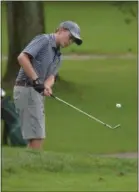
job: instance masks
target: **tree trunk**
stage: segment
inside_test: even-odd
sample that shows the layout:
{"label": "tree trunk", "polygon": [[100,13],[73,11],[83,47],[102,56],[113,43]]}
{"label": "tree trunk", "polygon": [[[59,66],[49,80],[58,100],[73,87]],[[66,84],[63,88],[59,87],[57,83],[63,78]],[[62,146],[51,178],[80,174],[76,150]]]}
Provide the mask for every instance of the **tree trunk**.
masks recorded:
{"label": "tree trunk", "polygon": [[44,33],[45,31],[44,21],[43,8],[43,2],[34,1],[34,2],[30,1],[26,2],[27,1],[8,1],[7,4],[7,13],[8,33],[8,43],[9,41],[8,58],[7,71],[4,77],[3,81],[6,82],[14,82],[18,71],[19,69],[19,65],[17,61],[17,58],[19,54],[22,50],[33,37],[40,33]]}

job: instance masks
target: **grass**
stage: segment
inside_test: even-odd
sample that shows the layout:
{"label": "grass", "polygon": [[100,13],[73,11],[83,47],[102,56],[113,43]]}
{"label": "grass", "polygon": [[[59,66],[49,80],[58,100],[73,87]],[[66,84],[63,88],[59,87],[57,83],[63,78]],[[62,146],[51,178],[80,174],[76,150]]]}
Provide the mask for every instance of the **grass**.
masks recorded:
{"label": "grass", "polygon": [[[89,113],[103,121],[113,125],[121,123],[121,128],[115,130],[111,130],[106,128],[73,109],[51,98],[46,98],[46,127],[48,136],[46,140],[45,150],[47,150],[68,152],[66,151],[98,153],[109,153],[120,152],[137,151],[137,60],[107,59],[109,60],[99,60],[77,61],[65,61],[60,71],[62,80],[54,86],[54,94],[84,111]],[[122,103],[122,108],[118,109],[115,107],[116,103]]]}
{"label": "grass", "polygon": [[[90,114],[109,124],[115,125],[121,123],[121,128],[115,130],[111,130],[71,108],[51,98],[46,98],[46,123],[47,137],[44,146],[45,150],[48,150],[58,152],[65,152],[106,153],[137,151],[137,78],[137,59],[106,59],[108,60],[68,61],[64,61],[60,71],[61,80],[54,85],[54,94],[77,107]],[[121,103],[123,107],[119,109],[115,107],[116,103]]]}
{"label": "grass", "polygon": [[[54,94],[81,109],[108,123],[114,125],[121,122],[122,127],[115,130],[110,130],[70,108],[50,98],[46,98],[46,124],[47,136],[44,145],[45,152],[37,153],[18,148],[2,148],[2,191],[9,191],[85,191],[137,191],[137,159],[126,159],[110,158],[95,156],[93,154],[105,153],[133,152],[137,152],[137,59],[105,59],[103,60],[94,60],[64,61],[60,73],[61,80],[54,85]],[[121,54],[129,52],[135,54],[137,53],[137,19],[132,18],[129,14],[125,15],[121,12],[109,2],[47,2],[44,4],[46,28],[46,32],[52,32],[61,20],[75,20],[81,25],[81,33],[84,41],[83,46],[79,47],[74,45],[62,52],[69,53]],[[3,3],[2,8],[2,54],[7,55],[8,40],[7,37],[6,10]],[[7,62],[2,60],[2,77],[6,70]],[[8,95],[12,94],[12,87],[7,87],[6,91]],[[122,108],[118,110],[115,106],[116,103],[122,103]],[[132,21],[127,24],[126,22],[129,17]]]}
{"label": "grass", "polygon": [[[137,18],[132,17],[130,14],[124,14],[115,6],[114,6],[112,2],[45,2],[44,4],[45,20],[46,32],[49,33],[53,32],[61,21],[66,20],[75,20],[80,25],[81,29],[81,35],[84,41],[83,45],[80,47],[74,45],[64,50],[64,53],[87,53],[103,54],[101,53],[112,54],[133,53],[137,54]],[[8,42],[7,35],[6,14],[6,10],[3,1],[2,12],[2,54],[7,55],[7,50]],[[137,4],[135,1],[133,6],[135,11],[137,11]],[[130,20],[127,24],[126,20]]]}
{"label": "grass", "polygon": [[68,154],[49,152],[33,152],[18,148],[14,149],[4,148],[2,150],[2,187],[3,191],[62,191],[126,191],[133,191],[137,190],[137,159],[125,159],[109,158],[91,157],[90,155],[77,153],[76,154],[68,153]]}

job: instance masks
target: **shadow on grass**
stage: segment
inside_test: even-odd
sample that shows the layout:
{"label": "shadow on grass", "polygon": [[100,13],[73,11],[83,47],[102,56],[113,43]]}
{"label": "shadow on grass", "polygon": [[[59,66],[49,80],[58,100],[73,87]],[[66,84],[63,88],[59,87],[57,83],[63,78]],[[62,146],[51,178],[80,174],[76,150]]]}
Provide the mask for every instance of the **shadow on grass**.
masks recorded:
{"label": "shadow on grass", "polygon": [[77,85],[75,83],[68,81],[64,79],[60,76],[59,76],[56,81],[54,89],[55,91],[62,90],[65,92],[73,92],[77,91]]}

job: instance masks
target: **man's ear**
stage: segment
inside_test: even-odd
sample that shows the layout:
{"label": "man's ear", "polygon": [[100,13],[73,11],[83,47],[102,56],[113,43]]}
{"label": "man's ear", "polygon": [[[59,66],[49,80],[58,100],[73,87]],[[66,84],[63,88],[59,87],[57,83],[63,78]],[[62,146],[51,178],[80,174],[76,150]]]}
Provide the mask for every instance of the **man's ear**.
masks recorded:
{"label": "man's ear", "polygon": [[58,27],[55,31],[56,34],[59,30],[59,29]]}

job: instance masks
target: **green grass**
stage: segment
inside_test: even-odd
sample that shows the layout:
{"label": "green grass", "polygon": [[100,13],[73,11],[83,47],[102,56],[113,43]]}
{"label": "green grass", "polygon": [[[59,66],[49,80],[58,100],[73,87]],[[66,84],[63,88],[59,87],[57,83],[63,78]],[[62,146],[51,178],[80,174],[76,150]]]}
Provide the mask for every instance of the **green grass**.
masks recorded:
{"label": "green grass", "polygon": [[[54,85],[54,93],[61,98],[98,118],[101,120],[113,125],[121,123],[122,127],[115,130],[111,130],[90,119],[76,111],[50,98],[46,98],[46,124],[47,136],[44,145],[45,152],[37,153],[32,153],[20,148],[2,148],[2,187],[3,191],[90,191],[137,191],[137,159],[131,159],[104,158],[91,155],[95,154],[104,153],[128,152],[137,151],[137,59],[106,59],[102,60],[94,60],[64,61],[60,72],[61,80]],[[74,45],[62,52],[67,53],[94,53],[100,54],[104,53],[109,54],[121,54],[129,52],[137,54],[137,19],[132,19],[131,24],[126,24],[125,19],[131,16],[125,15],[121,12],[109,2],[46,2],[44,7],[46,15],[46,32],[52,32],[61,20],[75,20],[81,25],[81,33],[84,41],[83,46],[79,47]],[[7,37],[6,10],[2,5],[2,54],[7,55],[8,40]],[[2,77],[5,74],[7,65],[6,61],[2,61]],[[6,87],[7,95],[12,94],[12,87]],[[118,110],[115,106],[116,103],[122,103],[122,108]]]}
{"label": "green grass", "polygon": [[[64,50],[64,53],[95,53],[99,54],[103,53],[110,54],[118,54],[130,52],[133,53],[137,53],[137,18],[132,17],[130,14],[123,14],[115,5],[114,7],[112,2],[46,2],[45,4],[44,2],[45,20],[46,32],[50,33],[54,31],[60,22],[64,20],[73,20],[80,24],[81,30],[81,34],[83,38],[84,42],[82,46],[80,47],[74,45]],[[2,6],[2,53],[7,55],[7,49],[8,43],[7,34],[6,15],[6,11],[5,6]],[[134,3],[133,9],[137,11],[137,3]],[[126,19],[130,19],[131,21],[128,25],[125,21]]]}
{"label": "green grass", "polygon": [[109,158],[91,157],[90,155],[77,153],[75,154],[68,153],[68,154],[48,152],[36,152],[32,153],[23,149],[22,150],[17,148],[15,149],[3,148],[2,163],[2,187],[3,191],[54,191],[118,191],[133,191],[137,190],[137,159],[125,159]]}
{"label": "green grass", "polygon": [[[113,125],[121,123],[121,128],[115,130],[111,130],[71,108],[51,98],[46,98],[46,128],[48,137],[46,138],[45,147],[46,150],[59,151],[68,152],[66,151],[98,153],[109,153],[120,152],[137,151],[137,60],[130,60],[110,59],[106,60],[99,60],[77,61],[65,61],[60,71],[62,80],[54,86],[54,93],[61,98],[86,112],[87,112],[107,123]],[[115,107],[116,103],[122,103],[122,108],[118,109]]]}
{"label": "green grass", "polygon": [[[109,153],[122,152],[137,151],[137,78],[137,60],[123,59],[109,59],[105,60],[71,61],[63,61],[63,64],[60,70],[61,81],[56,83],[54,87],[54,94],[75,106],[109,124],[115,125],[120,123],[122,127],[115,130],[109,129],[71,108],[51,98],[46,98],[46,125],[47,135],[44,146],[45,150],[50,150],[57,152],[74,152],[97,153]],[[116,103],[121,103],[123,107],[119,109],[115,107]],[[8,91],[10,92],[12,88]]]}

